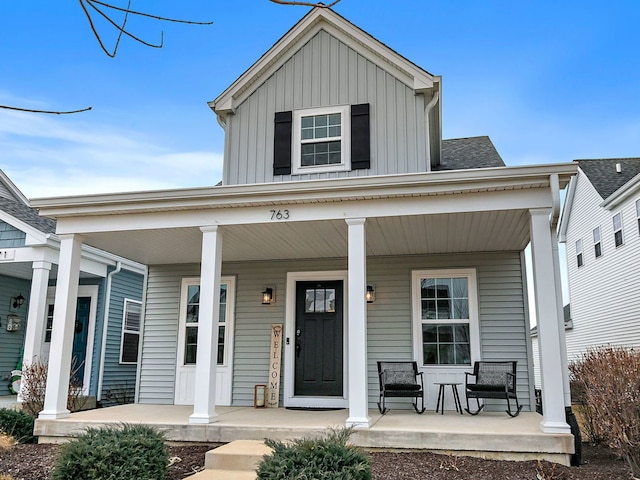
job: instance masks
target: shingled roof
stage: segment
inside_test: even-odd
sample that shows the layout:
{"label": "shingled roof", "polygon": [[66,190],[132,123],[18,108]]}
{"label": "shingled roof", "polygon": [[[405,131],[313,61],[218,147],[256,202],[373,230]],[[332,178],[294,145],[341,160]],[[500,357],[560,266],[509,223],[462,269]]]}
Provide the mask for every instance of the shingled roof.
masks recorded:
{"label": "shingled roof", "polygon": [[22,203],[5,198],[0,197],[0,209],[10,215],[38,230],[46,234],[51,234],[55,233],[56,226],[56,222],[47,218],[39,216],[37,210],[34,209]]}
{"label": "shingled roof", "polygon": [[488,136],[473,137],[443,140],[442,145],[442,157],[441,164],[433,170],[439,171],[446,170],[452,170],[495,167],[503,167],[505,164]]}
{"label": "shingled roof", "polygon": [[[640,158],[612,158],[610,159],[582,159],[576,160],[580,168],[587,177],[604,201],[616,191],[635,177],[640,174]],[[620,164],[620,174],[616,170],[616,164]]]}

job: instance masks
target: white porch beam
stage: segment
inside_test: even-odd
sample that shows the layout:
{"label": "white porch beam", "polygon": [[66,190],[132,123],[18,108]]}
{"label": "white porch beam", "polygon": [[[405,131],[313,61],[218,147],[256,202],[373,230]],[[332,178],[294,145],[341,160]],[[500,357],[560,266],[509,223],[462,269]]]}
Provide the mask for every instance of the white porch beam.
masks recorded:
{"label": "white porch beam", "polygon": [[[77,302],[80,265],[81,261],[82,239],[79,235],[62,235],[60,239],[60,248],[58,272],[50,351],[48,365],[48,370],[44,408],[38,417],[42,419],[60,419],[68,416],[67,403],[72,355],[72,351]],[[46,292],[44,296],[46,302]]]}
{"label": "white porch beam", "polygon": [[346,422],[347,426],[354,426],[358,428],[370,428],[371,420],[368,414],[367,334],[366,273],[366,247],[365,218],[346,219],[348,227],[348,393],[349,415]]}
{"label": "white porch beam", "polygon": [[[278,200],[266,203],[262,206],[249,205],[236,208],[222,208],[225,204],[212,203],[216,208],[195,208],[187,212],[172,210],[160,212],[123,212],[116,215],[61,217],[57,219],[57,231],[61,233],[96,233],[141,230],[198,227],[202,225],[234,225],[308,221],[335,220],[358,217],[385,217],[513,210],[524,210],[551,207],[549,188],[534,188],[527,190],[517,190],[470,193],[457,193],[453,195],[440,195],[410,196],[360,199],[368,196],[367,192],[359,192],[359,199],[338,198],[340,201],[323,202],[320,198],[306,203],[300,199]],[[279,211],[283,214],[286,209],[286,219],[278,220],[273,213]]]}
{"label": "white porch beam", "polygon": [[[52,264],[44,261],[34,261],[32,264],[32,278],[29,305],[29,309],[25,333],[23,360],[23,366],[29,365],[40,357],[46,317],[46,307],[47,291],[50,272]],[[23,378],[18,396],[18,401],[22,403],[23,399],[21,395],[22,389],[25,384],[25,379]]]}
{"label": "white porch beam", "polygon": [[194,408],[189,420],[190,424],[207,424],[216,421],[215,400],[219,314],[220,308],[220,292],[222,261],[222,251],[223,235],[218,226],[200,227],[203,233],[200,286],[200,296],[195,377]]}
{"label": "white porch beam", "polygon": [[562,347],[560,343],[559,332],[558,289],[555,282],[559,281],[555,272],[553,244],[556,240],[552,235],[552,228],[550,222],[552,209],[537,209],[530,211],[531,217],[531,239],[532,265],[537,316],[540,365],[544,411],[541,429],[546,433],[570,433],[570,428],[565,419],[564,384],[562,367],[567,364],[562,357]]}

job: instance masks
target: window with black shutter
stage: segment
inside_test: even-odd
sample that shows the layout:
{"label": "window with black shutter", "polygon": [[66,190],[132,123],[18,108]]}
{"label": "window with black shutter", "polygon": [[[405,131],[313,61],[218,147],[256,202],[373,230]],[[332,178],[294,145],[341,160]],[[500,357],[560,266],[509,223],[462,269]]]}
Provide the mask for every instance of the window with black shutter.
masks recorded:
{"label": "window with black shutter", "polygon": [[344,171],[370,168],[370,134],[369,103],[358,105],[317,108],[275,113],[274,131],[274,175],[282,175]]}

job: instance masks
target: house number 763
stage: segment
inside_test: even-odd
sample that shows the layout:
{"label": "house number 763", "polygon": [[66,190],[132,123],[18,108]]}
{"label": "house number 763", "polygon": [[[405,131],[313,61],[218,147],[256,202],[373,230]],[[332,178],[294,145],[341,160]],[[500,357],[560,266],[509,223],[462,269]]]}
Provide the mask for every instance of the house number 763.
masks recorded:
{"label": "house number 763", "polygon": [[271,216],[271,220],[285,220],[289,219],[290,214],[289,210],[285,209],[283,210],[270,210]]}

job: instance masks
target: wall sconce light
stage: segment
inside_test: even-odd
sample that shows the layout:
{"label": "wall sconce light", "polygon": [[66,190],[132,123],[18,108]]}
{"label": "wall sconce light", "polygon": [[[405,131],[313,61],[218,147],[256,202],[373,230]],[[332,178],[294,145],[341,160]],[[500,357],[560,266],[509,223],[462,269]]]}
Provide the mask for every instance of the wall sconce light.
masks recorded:
{"label": "wall sconce light", "polygon": [[263,305],[267,305],[275,303],[275,287],[265,287],[265,289],[262,293],[262,303]]}
{"label": "wall sconce light", "polygon": [[375,285],[367,285],[366,290],[365,298],[367,303],[374,303],[375,301]]}
{"label": "wall sconce light", "polygon": [[10,302],[11,303],[13,308],[21,308],[25,301],[24,295],[23,297],[21,293],[16,297],[11,297]]}

